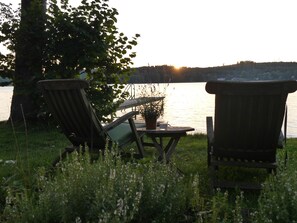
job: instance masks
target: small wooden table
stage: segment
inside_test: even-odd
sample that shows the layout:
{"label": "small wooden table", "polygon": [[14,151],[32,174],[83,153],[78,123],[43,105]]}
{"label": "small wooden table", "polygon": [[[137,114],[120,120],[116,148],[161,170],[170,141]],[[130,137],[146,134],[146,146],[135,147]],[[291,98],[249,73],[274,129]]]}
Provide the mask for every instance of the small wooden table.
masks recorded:
{"label": "small wooden table", "polygon": [[[137,132],[140,133],[145,133],[146,135],[152,139],[153,143],[144,143],[144,145],[151,145],[155,147],[159,153],[158,161],[159,160],[164,160],[164,155],[167,163],[169,161],[172,154],[175,150],[177,144],[182,136],[186,136],[188,131],[194,131],[194,128],[190,127],[185,127],[169,126],[165,129],[161,129],[158,127],[155,129],[137,128]],[[164,148],[163,142],[163,138],[165,137],[171,137],[168,143]],[[159,142],[158,143],[157,138],[159,138]]]}

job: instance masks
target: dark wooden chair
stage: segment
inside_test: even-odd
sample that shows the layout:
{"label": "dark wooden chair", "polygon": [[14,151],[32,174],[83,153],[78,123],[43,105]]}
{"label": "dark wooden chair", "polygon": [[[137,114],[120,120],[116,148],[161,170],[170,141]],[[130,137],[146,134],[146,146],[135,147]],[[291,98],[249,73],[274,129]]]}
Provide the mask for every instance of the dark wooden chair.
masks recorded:
{"label": "dark wooden chair", "polygon": [[261,189],[260,184],[248,182],[235,182],[232,180],[227,181],[218,176],[220,166],[231,166],[257,168],[264,168],[270,171],[276,170],[276,152],[286,107],[287,94],[297,90],[297,81],[266,81],[244,82],[222,81],[211,81],[206,83],[206,91],[211,94],[215,94],[215,112],[214,127],[212,117],[207,117],[208,157],[208,164],[212,178],[213,187],[227,188],[232,187],[238,187],[244,189]]}
{"label": "dark wooden chair", "polygon": [[68,138],[72,145],[63,152],[52,164],[55,165],[69,153],[77,149],[84,149],[87,145],[90,151],[104,150],[107,146],[111,146],[114,142],[121,148],[135,141],[138,149],[138,157],[141,158],[144,156],[143,146],[137,133],[133,118],[138,112],[131,112],[126,114],[112,122],[103,126],[98,119],[93,109],[86,96],[85,90],[83,90],[89,86],[88,81],[72,79],[59,79],[57,80],[43,80],[38,82],[38,86],[41,88],[44,98],[49,110],[55,119],[65,135]]}

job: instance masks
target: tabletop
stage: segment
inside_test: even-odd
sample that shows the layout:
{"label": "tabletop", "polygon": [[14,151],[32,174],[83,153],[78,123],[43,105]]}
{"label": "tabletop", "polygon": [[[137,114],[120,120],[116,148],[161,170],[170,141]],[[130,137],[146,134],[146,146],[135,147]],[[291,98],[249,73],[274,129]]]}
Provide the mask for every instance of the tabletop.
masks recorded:
{"label": "tabletop", "polygon": [[189,131],[194,131],[195,129],[191,127],[187,127],[173,126],[169,126],[166,128],[162,128],[158,127],[155,129],[137,128],[137,131],[141,133],[151,134],[158,135],[162,135],[179,134],[184,134]]}

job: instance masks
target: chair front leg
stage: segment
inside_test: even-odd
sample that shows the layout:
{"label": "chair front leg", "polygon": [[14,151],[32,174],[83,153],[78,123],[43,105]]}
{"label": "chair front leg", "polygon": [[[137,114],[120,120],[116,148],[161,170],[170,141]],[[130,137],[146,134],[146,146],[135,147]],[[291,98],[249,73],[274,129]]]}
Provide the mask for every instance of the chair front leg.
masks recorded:
{"label": "chair front leg", "polygon": [[131,128],[132,132],[134,136],[135,141],[137,145],[140,157],[141,158],[145,157],[144,156],[144,151],[142,141],[139,136],[137,132],[135,124],[133,119],[131,118],[128,119],[129,123],[129,124]]}

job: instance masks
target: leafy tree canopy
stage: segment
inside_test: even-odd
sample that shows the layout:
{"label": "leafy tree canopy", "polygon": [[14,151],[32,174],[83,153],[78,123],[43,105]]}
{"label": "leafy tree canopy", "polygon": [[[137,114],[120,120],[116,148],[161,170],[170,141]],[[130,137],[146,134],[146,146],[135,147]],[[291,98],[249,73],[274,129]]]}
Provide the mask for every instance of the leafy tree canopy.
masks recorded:
{"label": "leafy tree canopy", "polygon": [[[33,34],[43,36],[34,45],[42,50],[42,68],[38,74],[34,73],[32,80],[36,82],[41,79],[64,78],[78,78],[81,73],[86,73],[91,86],[88,91],[89,97],[93,103],[100,117],[107,117],[108,114],[115,111],[119,103],[124,99],[126,95],[122,93],[123,85],[127,80],[132,63],[132,59],[137,55],[131,50],[137,43],[138,33],[130,39],[118,30],[116,26],[118,11],[114,8],[109,7],[108,0],[93,0],[90,2],[82,0],[80,5],[76,7],[71,6],[67,0],[49,0],[44,22],[44,28],[43,32],[32,29],[31,25],[25,27],[26,31]],[[1,75],[7,77],[14,79],[15,59],[16,45],[17,35],[22,35],[20,27],[20,10],[13,11],[11,6],[1,3],[0,34],[0,42],[6,46],[10,51],[7,55],[0,54],[0,67]],[[32,5],[32,9],[27,11],[27,13],[34,13],[35,8]],[[30,22],[37,23],[41,21],[37,19]],[[40,5],[40,0],[32,0],[32,2],[38,2]],[[30,56],[30,50],[27,55]]]}

